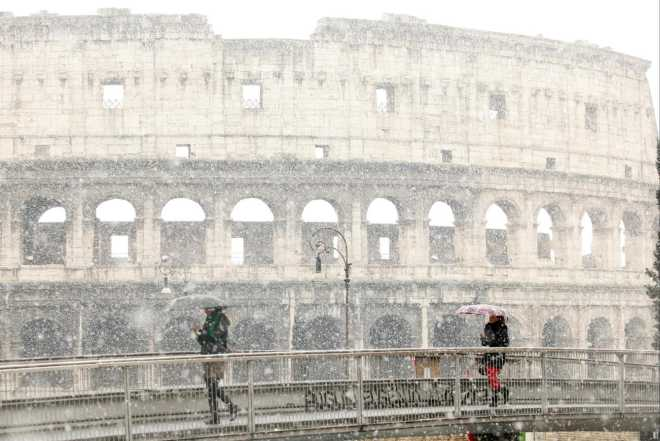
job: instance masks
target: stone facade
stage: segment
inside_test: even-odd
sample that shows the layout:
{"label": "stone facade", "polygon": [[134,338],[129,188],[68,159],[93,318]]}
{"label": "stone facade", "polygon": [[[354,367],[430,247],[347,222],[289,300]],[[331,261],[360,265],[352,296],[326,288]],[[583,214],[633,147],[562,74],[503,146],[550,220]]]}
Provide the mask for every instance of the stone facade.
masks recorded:
{"label": "stone facade", "polygon": [[[309,40],[226,40],[213,33],[204,16],[133,16],[125,10],[101,10],[98,15],[81,17],[0,15],[0,183],[2,187],[0,257],[2,358],[118,352],[195,350],[188,327],[200,317],[199,306],[214,301],[232,306],[236,350],[340,347],[343,343],[344,303],[342,267],[336,257],[317,275],[309,242],[316,227],[333,226],[347,237],[351,263],[351,344],[356,347],[475,345],[478,324],[456,321],[453,312],[459,304],[478,301],[501,304],[509,310],[516,344],[648,348],[652,316],[644,290],[644,268],[650,266],[657,225],[655,151],[657,132],[643,60],[589,45],[443,27],[410,17],[388,16],[382,21],[322,19]],[[186,197],[203,214],[199,221],[168,222],[163,214],[169,200]],[[252,197],[266,203],[273,219],[253,223],[231,216],[236,205]],[[129,202],[135,213],[128,221],[102,222],[95,211],[102,202],[119,199]],[[312,199],[329,201],[337,215],[333,222],[303,222],[303,210]],[[368,221],[370,204],[379,197],[391,202],[396,214],[393,222],[381,224]],[[509,221],[498,243],[485,223],[486,211],[496,203]],[[429,212],[436,201],[450,206],[454,219],[451,225],[430,225]],[[581,252],[581,219],[586,212],[593,226],[593,246],[586,259]],[[542,207],[552,217],[552,238],[538,231],[537,218]],[[329,330],[325,337],[307,342],[305,331],[322,322]],[[111,255],[113,235],[129,242],[126,255]],[[232,239],[242,239],[244,248],[238,263],[232,258]],[[62,209],[62,222],[39,221],[51,209]],[[169,271],[171,292],[161,292],[164,267]],[[462,325],[467,332],[445,333],[447,323]],[[396,341],[379,331],[386,324],[396,329]],[[48,346],[42,336],[60,343]]]}

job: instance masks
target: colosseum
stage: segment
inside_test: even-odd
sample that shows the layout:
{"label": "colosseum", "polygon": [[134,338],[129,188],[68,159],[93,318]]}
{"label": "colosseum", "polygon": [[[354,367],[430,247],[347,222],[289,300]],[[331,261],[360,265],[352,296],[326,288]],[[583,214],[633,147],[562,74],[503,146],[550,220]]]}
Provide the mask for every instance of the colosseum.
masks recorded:
{"label": "colosseum", "polygon": [[[379,21],[322,17],[308,40],[223,39],[201,15],[134,15],[124,9],[105,9],[92,16],[60,16],[46,13],[22,18],[0,13],[0,182],[3,192],[0,222],[1,358],[197,350],[189,329],[208,302],[227,304],[233,321],[232,344],[236,350],[313,349],[352,347],[432,347],[476,344],[479,324],[453,314],[459,305],[472,302],[496,303],[507,308],[514,345],[649,348],[653,320],[644,271],[651,264],[657,226],[655,153],[658,134],[646,74],[650,62],[583,42],[567,43],[540,38],[446,27],[408,16],[386,15]],[[345,307],[343,255],[328,247],[316,272],[314,243],[319,239],[347,254],[351,264],[349,304]],[[348,251],[335,232],[318,228],[334,228],[345,235]],[[347,317],[351,324],[348,337],[343,332]]]}

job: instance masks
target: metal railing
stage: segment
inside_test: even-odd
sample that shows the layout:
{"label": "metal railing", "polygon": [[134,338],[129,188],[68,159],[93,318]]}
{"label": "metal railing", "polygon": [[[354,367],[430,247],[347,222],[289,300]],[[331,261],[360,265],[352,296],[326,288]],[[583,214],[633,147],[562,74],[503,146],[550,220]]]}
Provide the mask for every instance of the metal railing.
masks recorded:
{"label": "metal railing", "polygon": [[[440,424],[459,418],[506,416],[534,417],[539,415],[631,413],[660,413],[659,352],[635,351],[520,348],[493,349],[477,348],[405,349],[317,352],[297,352],[208,355],[179,354],[1,362],[0,367],[0,439],[39,439],[38,434],[49,440],[100,438],[107,440],[155,439],[162,437],[177,439],[199,435],[250,435],[278,432],[349,428],[409,422],[435,420]],[[499,388],[487,369],[498,365],[483,362],[492,354],[505,354],[505,361],[498,376]],[[209,411],[210,406],[217,409],[216,419]],[[209,391],[214,392],[215,400],[209,400]]]}

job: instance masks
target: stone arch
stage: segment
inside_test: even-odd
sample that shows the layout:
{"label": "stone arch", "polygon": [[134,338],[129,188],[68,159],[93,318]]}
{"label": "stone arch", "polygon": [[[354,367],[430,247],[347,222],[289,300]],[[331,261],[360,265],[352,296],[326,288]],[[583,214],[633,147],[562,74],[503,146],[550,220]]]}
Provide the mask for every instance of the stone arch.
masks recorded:
{"label": "stone arch", "polygon": [[[142,332],[131,326],[127,319],[118,315],[106,315],[94,318],[92,322],[88,323],[83,342],[84,353],[97,355],[106,354],[119,354],[144,353],[148,348],[146,337]],[[110,387],[116,387],[121,384],[121,370],[117,368],[97,368],[90,371],[90,379],[95,388]]]}
{"label": "stone arch", "polygon": [[136,211],[133,205],[128,200],[115,198],[106,200],[98,204],[95,210],[94,258],[96,264],[111,264],[127,262],[134,262],[136,258],[136,227],[135,223]]}
{"label": "stone arch", "polygon": [[[247,318],[240,321],[234,326],[230,328],[229,345],[233,352],[254,352],[271,351],[275,349],[276,341],[276,336],[273,327],[267,324],[252,318]],[[264,382],[275,381],[278,377],[279,372],[277,364],[271,360],[259,361],[254,363],[254,377],[256,382]],[[234,373],[234,381],[242,382],[247,381],[247,373],[246,366],[236,363]]]}
{"label": "stone arch", "polygon": [[484,213],[485,227],[485,231],[486,255],[488,262],[494,265],[509,265],[511,262],[511,250],[513,245],[511,242],[511,236],[508,232],[510,225],[515,224],[514,219],[519,219],[519,212],[513,203],[505,200],[499,200],[490,204]]}
{"label": "stone arch", "polygon": [[[304,323],[297,324],[294,328],[293,343],[293,349],[298,350],[328,351],[342,348],[344,344],[342,323],[337,319],[323,314]],[[345,370],[340,360],[329,358],[319,358],[315,357],[294,362],[294,376],[300,380],[328,380],[337,379],[345,376]]]}
{"label": "stone arch", "polygon": [[32,265],[64,264],[66,256],[67,228],[68,213],[63,204],[57,200],[39,197],[35,197],[25,202],[22,212],[23,216],[23,265]]}
{"label": "stone arch", "polygon": [[[314,245],[318,240],[322,241],[327,245],[339,249],[342,253],[345,251],[342,241],[338,235],[329,230],[322,229],[327,228],[339,229],[339,219],[337,210],[333,204],[326,200],[322,199],[315,199],[308,202],[303,209],[301,216],[302,226],[302,241],[301,246],[303,250],[303,263],[312,263],[317,254]],[[335,262],[340,257],[336,251],[332,251],[322,257],[324,261]]]}
{"label": "stone arch", "polygon": [[562,228],[565,223],[564,215],[558,205],[554,204],[547,204],[538,208],[535,213],[534,223],[536,231],[537,245],[537,259],[554,264],[559,260],[566,260],[563,250],[570,239],[567,234],[566,230]]}
{"label": "stone arch", "polygon": [[480,340],[479,336],[482,329],[480,321],[467,319],[464,317],[452,314],[447,314],[440,317],[433,327],[432,347],[473,347],[480,346]]}
{"label": "stone arch", "polygon": [[[412,330],[408,321],[397,315],[389,314],[380,317],[374,321],[369,330],[369,347],[383,349],[409,347],[413,346]],[[371,359],[372,365],[371,364],[373,378],[406,378],[410,373],[412,369],[411,361],[409,357],[394,356],[382,356]]]}
{"label": "stone arch", "polygon": [[574,346],[574,341],[573,336],[569,322],[561,316],[555,316],[546,322],[543,327],[542,334],[542,346],[550,348],[562,348]]}
{"label": "stone arch", "polygon": [[449,263],[454,262],[456,258],[455,241],[455,234],[456,216],[453,208],[450,203],[442,201],[435,201],[431,207],[428,214],[429,230],[429,258],[431,263]]}
{"label": "stone arch", "polygon": [[[73,355],[73,338],[67,334],[64,328],[52,320],[38,318],[25,323],[20,330],[20,337],[21,347],[20,354],[22,358],[55,358]],[[21,379],[21,384],[65,388],[71,385],[73,379],[71,371],[47,371],[43,372],[26,373]]]}
{"label": "stone arch", "polygon": [[206,232],[206,213],[198,202],[185,198],[175,198],[169,200],[163,207],[160,214],[161,224],[161,257],[165,256],[176,265],[204,264],[206,252],[205,248]]}
{"label": "stone arch", "polygon": [[231,222],[231,260],[234,265],[251,264],[273,264],[273,230],[274,215],[269,205],[260,198],[251,197],[239,200],[233,208],[230,215]]}
{"label": "stone arch", "polygon": [[645,322],[638,317],[633,317],[626,322],[624,330],[625,332],[625,349],[644,350],[649,349],[651,338],[649,338],[647,327]]}
{"label": "stone arch", "polygon": [[609,320],[604,317],[599,317],[592,319],[587,328],[587,342],[589,348],[598,349],[604,349],[613,348],[614,345],[613,330]]}
{"label": "stone arch", "polygon": [[399,227],[399,210],[396,203],[387,198],[378,197],[372,200],[369,205],[366,212],[367,228],[367,236],[368,258],[369,263],[374,263],[395,264],[399,263],[399,238],[400,234]]}

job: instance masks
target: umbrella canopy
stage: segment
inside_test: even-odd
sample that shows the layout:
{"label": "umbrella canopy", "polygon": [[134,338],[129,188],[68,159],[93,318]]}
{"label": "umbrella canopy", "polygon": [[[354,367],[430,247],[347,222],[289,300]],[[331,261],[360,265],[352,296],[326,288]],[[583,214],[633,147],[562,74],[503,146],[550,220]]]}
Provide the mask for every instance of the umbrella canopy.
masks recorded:
{"label": "umbrella canopy", "polygon": [[488,316],[492,315],[499,316],[506,316],[506,313],[504,309],[500,307],[486,304],[474,304],[472,305],[465,305],[460,307],[456,312],[457,314],[474,315],[479,315]]}

